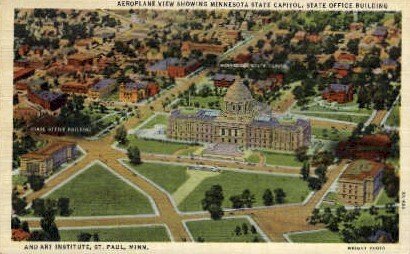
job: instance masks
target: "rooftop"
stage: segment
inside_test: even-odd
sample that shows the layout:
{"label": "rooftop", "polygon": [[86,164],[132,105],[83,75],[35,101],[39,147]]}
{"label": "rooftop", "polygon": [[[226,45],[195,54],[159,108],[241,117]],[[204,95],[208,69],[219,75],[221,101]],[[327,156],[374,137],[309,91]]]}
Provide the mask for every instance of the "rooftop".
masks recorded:
{"label": "rooftop", "polygon": [[92,90],[97,91],[102,89],[110,85],[111,85],[117,81],[113,79],[104,79],[100,81],[94,85],[91,89]]}
{"label": "rooftop", "polygon": [[372,178],[376,176],[384,167],[384,164],[371,161],[367,160],[356,160],[350,164],[341,176],[341,179],[346,179],[357,180],[362,181],[368,178]]}
{"label": "rooftop", "polygon": [[42,159],[50,156],[61,149],[71,146],[73,146],[76,144],[72,142],[60,141],[58,143],[56,142],[51,143],[35,151],[22,155],[21,158],[32,159]]}

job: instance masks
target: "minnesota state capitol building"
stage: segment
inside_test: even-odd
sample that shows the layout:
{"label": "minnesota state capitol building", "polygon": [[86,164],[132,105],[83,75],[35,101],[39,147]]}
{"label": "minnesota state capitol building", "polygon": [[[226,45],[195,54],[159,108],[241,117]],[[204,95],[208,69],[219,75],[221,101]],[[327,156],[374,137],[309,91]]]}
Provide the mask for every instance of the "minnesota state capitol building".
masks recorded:
{"label": "minnesota state capitol building", "polygon": [[178,109],[172,111],[169,120],[167,131],[168,138],[196,142],[231,144],[246,148],[261,148],[286,151],[293,151],[299,147],[309,145],[311,137],[311,128],[309,120],[299,119],[282,119],[273,116],[270,107],[254,100],[249,90],[240,79],[230,86],[223,100],[221,107],[221,111],[217,110],[203,109],[196,110]]}

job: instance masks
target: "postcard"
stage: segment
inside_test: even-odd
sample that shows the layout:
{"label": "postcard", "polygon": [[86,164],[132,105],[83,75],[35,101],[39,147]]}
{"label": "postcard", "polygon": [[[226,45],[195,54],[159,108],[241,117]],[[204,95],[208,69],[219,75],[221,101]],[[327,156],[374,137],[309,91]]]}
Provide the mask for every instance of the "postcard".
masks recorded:
{"label": "postcard", "polygon": [[213,0],[65,1],[59,0],[21,1],[1,0],[1,31],[0,148],[1,202],[0,253],[331,253],[409,253],[409,156],[408,90],[409,56],[408,37],[410,8],[401,1],[219,1]]}

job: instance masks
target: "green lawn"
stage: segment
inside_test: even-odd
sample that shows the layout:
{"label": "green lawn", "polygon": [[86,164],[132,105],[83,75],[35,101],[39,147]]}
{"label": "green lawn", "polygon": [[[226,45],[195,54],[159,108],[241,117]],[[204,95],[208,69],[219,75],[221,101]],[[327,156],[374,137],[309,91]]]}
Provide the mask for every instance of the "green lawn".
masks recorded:
{"label": "green lawn", "polygon": [[78,235],[81,233],[90,233],[92,236],[95,232],[98,234],[100,241],[109,242],[107,241],[116,242],[160,242],[171,241],[166,231],[165,227],[161,226],[152,226],[148,227],[142,226],[144,227],[130,227],[108,228],[83,229],[67,230],[60,230],[61,241],[78,241]]}
{"label": "green lawn", "polygon": [[340,141],[346,139],[351,135],[351,131],[341,130],[333,129],[329,128],[313,127],[312,129],[312,133],[317,139],[321,139],[335,141]]}
{"label": "green lawn", "polygon": [[253,163],[259,163],[260,161],[260,157],[257,155],[259,154],[253,153],[245,159],[246,162]]}
{"label": "green lawn", "polygon": [[396,199],[388,197],[384,189],[383,189],[379,195],[380,195],[377,200],[376,204],[374,205],[384,205],[390,203],[394,203]]}
{"label": "green lawn", "polygon": [[310,113],[301,111],[296,113],[308,116],[324,118],[335,120],[344,121],[355,123],[366,122],[369,117],[369,115],[348,115],[351,113],[347,112],[345,113],[347,114],[335,114],[332,112],[320,113]]}
{"label": "green lawn", "polygon": [[90,216],[113,215],[121,215],[144,214],[153,213],[153,210],[147,198],[141,193],[98,164],[92,166],[58,189],[49,195],[48,198],[55,199],[62,197],[66,197],[70,198],[70,207],[73,211],[72,216]]}
{"label": "green lawn", "polygon": [[158,115],[157,115],[153,118],[141,128],[144,129],[150,129],[154,127],[155,125],[159,124],[163,125],[167,125],[168,123],[168,115],[164,115],[160,114]]}
{"label": "green lawn", "polygon": [[222,171],[221,173],[203,180],[195,190],[190,193],[178,206],[181,211],[198,211],[202,210],[201,200],[204,198],[204,193],[211,188],[212,185],[218,184],[222,186],[224,196],[223,207],[226,208],[231,208],[232,204],[229,198],[234,195],[240,195],[245,189],[249,189],[255,196],[255,201],[254,206],[263,206],[263,201],[262,197],[264,192],[267,188],[271,189],[272,191],[277,188],[282,188],[286,194],[285,203],[291,203],[302,202],[309,193],[309,191],[306,182],[297,177],[291,177],[270,175],[266,174],[248,173],[229,171]]}
{"label": "green lawn", "polygon": [[189,148],[195,145],[189,144],[188,144],[172,142],[164,142],[155,140],[151,140],[139,139],[134,135],[128,135],[129,144],[136,145],[138,146],[141,152],[149,153],[164,154],[172,154],[179,150]]}
{"label": "green lawn", "polygon": [[342,237],[340,236],[338,232],[333,232],[329,230],[322,230],[318,231],[313,231],[311,232],[307,231],[302,233],[294,234],[290,235],[289,237],[293,242],[302,243],[343,243]]}
{"label": "green lawn", "polygon": [[[222,97],[216,96],[208,96],[204,97],[198,96],[191,96],[189,99],[189,101],[190,105],[186,104],[185,106],[188,106],[195,107],[196,103],[198,105],[199,103],[199,108],[220,108],[215,106],[219,105],[217,104],[221,105],[222,101]],[[181,105],[184,105],[184,101],[186,101],[187,100],[183,99],[182,98]],[[211,107],[211,104],[213,104],[213,106]]]}
{"label": "green lawn", "polygon": [[250,230],[251,224],[247,219],[243,218],[228,218],[230,219],[214,220],[190,221],[186,222],[186,224],[193,237],[196,242],[199,237],[203,238],[205,242],[252,242],[256,236],[259,242],[264,242],[264,239],[258,233],[252,234],[249,229],[246,235],[243,231],[239,234],[241,235],[236,235],[235,230],[237,226],[241,227],[245,223]]}
{"label": "green lawn", "polygon": [[126,163],[130,166],[135,170],[151,180],[163,188],[170,193],[173,193],[180,186],[189,178],[186,166],[179,166],[167,164],[151,163],[144,163],[140,165],[136,166],[129,163]]}
{"label": "green lawn", "polygon": [[298,161],[297,161],[296,157],[292,154],[286,154],[280,153],[268,152],[264,151],[263,154],[265,156],[266,160],[266,164],[273,165],[289,166],[294,167],[301,167],[302,165],[302,163]]}
{"label": "green lawn", "polygon": [[398,127],[400,124],[400,107],[396,104],[390,114],[386,121],[386,124],[389,126]]}

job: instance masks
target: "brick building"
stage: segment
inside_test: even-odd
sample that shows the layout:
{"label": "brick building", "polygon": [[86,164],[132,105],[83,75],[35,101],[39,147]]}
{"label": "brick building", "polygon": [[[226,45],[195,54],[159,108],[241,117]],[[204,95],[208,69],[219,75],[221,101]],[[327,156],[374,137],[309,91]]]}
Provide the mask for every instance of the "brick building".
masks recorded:
{"label": "brick building", "polygon": [[338,198],[342,203],[350,205],[360,206],[365,204],[374,202],[375,198],[379,192],[382,187],[381,178],[382,180],[383,172],[385,166],[384,164],[366,160],[356,160],[351,163],[346,169],[343,173],[338,180]]}
{"label": "brick building", "polygon": [[47,110],[54,111],[60,108],[65,105],[67,101],[67,97],[66,94],[42,90],[35,91],[30,88],[28,90],[28,100],[33,103],[37,104],[41,106],[45,109]]}
{"label": "brick building", "polygon": [[322,98],[330,102],[346,103],[352,101],[354,92],[353,91],[353,87],[352,85],[344,84],[330,84],[322,93]]}
{"label": "brick building", "polygon": [[192,51],[195,50],[202,52],[204,54],[212,54],[219,55],[226,51],[226,46],[224,45],[220,45],[205,43],[199,43],[189,42],[187,41],[182,43],[181,50],[182,56],[186,57],[189,56]]}
{"label": "brick building", "polygon": [[119,90],[119,99],[122,103],[123,102],[135,103],[143,99],[154,96],[159,93],[160,89],[158,85],[153,82],[143,81],[139,81],[137,82],[133,82],[125,84],[121,84]]}
{"label": "brick building", "polygon": [[20,157],[20,170],[21,174],[26,175],[35,175],[48,176],[52,174],[54,170],[62,164],[67,162],[73,159],[77,156],[77,151],[76,144],[71,142],[59,141],[60,142],[51,143],[42,148],[32,152],[25,154]]}
{"label": "brick building", "polygon": [[18,67],[14,67],[13,72],[13,82],[16,82],[21,80],[26,79],[30,77],[35,74],[35,69],[33,68]]}
{"label": "brick building", "polygon": [[214,86],[219,87],[228,87],[232,85],[235,81],[235,79],[236,79],[234,75],[226,74],[216,74],[212,79],[214,82]]}
{"label": "brick building", "polygon": [[73,81],[64,83],[61,87],[61,91],[70,94],[88,94],[89,90],[95,83],[95,81],[93,80],[83,80],[85,81],[76,82],[78,81]]}
{"label": "brick building", "polygon": [[92,65],[93,63],[94,56],[86,54],[81,53],[77,53],[72,55],[67,58],[67,63],[68,65],[79,66]]}
{"label": "brick building", "polygon": [[168,75],[169,77],[174,78],[179,78],[184,77],[198,69],[201,65],[202,64],[198,61],[194,59],[190,60],[187,61],[183,60],[182,60],[176,63],[168,65],[167,69]]}
{"label": "brick building", "polygon": [[116,85],[116,80],[112,79],[103,79],[90,88],[88,94],[90,99],[97,100],[99,100],[110,95],[113,90],[115,89]]}
{"label": "brick building", "polygon": [[342,78],[346,77],[349,73],[351,69],[351,65],[347,63],[341,62],[337,62],[335,63],[334,64],[332,70],[336,75],[336,77],[341,78]]}
{"label": "brick building", "polygon": [[390,153],[392,143],[388,135],[382,134],[374,134],[372,135],[366,135],[362,137],[355,140],[339,142],[336,152],[336,154],[339,158],[360,159],[364,159],[376,161],[381,161],[385,160]]}
{"label": "brick building", "polygon": [[13,118],[15,119],[19,119],[29,122],[41,116],[41,111],[32,106],[28,105],[18,105],[13,108]]}

